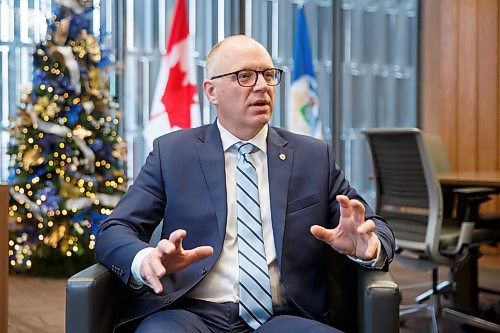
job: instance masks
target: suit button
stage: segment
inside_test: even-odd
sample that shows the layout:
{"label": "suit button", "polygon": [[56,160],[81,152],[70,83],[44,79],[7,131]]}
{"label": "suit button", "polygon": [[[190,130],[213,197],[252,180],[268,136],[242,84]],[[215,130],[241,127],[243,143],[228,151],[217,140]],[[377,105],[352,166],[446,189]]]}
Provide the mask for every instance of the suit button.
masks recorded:
{"label": "suit button", "polygon": [[207,267],[203,267],[202,270],[202,275],[204,275],[208,273],[208,268]]}
{"label": "suit button", "polygon": [[170,297],[164,302],[168,305],[171,304],[173,301],[172,297]]}

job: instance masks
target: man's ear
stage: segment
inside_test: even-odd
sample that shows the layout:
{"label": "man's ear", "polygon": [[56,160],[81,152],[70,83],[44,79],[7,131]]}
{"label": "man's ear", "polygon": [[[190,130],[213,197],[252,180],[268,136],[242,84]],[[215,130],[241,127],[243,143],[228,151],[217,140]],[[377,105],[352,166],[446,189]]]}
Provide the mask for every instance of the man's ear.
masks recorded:
{"label": "man's ear", "polygon": [[207,98],[211,104],[216,105],[217,103],[217,98],[215,92],[216,88],[213,84],[211,80],[205,80],[203,83],[203,89],[205,94]]}

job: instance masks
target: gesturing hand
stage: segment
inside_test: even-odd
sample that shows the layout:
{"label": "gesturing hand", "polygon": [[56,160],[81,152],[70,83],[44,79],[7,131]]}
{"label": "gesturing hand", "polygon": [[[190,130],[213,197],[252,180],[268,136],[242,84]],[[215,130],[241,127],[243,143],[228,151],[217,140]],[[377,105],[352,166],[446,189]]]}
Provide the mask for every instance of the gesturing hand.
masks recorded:
{"label": "gesturing hand", "polygon": [[340,205],[340,218],[338,226],[333,229],[327,229],[321,226],[315,225],[310,228],[311,233],[318,239],[323,241],[339,252],[357,257],[363,260],[370,260],[375,258],[379,244],[378,236],[373,232],[376,226],[372,220],[365,220],[365,207],[358,200],[350,199],[344,195],[338,195],[336,198]]}
{"label": "gesturing hand", "polygon": [[144,259],[140,265],[140,273],[145,282],[158,294],[164,291],[160,279],[167,274],[178,271],[196,261],[210,256],[213,252],[212,246],[202,246],[189,250],[182,249],[182,240],[186,235],[186,230],[178,229],[171,233],[168,240],[163,238],[158,244]]}

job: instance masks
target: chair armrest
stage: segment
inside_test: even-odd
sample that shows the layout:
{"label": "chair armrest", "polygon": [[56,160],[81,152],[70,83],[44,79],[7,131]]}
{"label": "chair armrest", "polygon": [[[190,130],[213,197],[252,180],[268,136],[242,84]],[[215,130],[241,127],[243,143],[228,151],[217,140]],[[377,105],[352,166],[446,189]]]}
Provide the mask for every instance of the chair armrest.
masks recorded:
{"label": "chair armrest", "polygon": [[498,190],[493,188],[483,187],[470,187],[466,188],[456,188],[452,190],[457,199],[456,208],[456,219],[461,222],[465,221],[468,222],[477,222],[479,217],[479,207],[482,203],[487,201],[491,199],[489,195],[498,193]]}
{"label": "chair armrest", "polygon": [[68,278],[66,286],[66,332],[77,333],[107,333],[112,332],[113,326],[113,299],[112,295],[113,289],[112,285],[114,281],[109,270],[101,264],[95,264]]}
{"label": "chair armrest", "polygon": [[399,332],[399,287],[394,281],[391,274],[385,271],[364,268],[346,257],[333,251],[329,257],[329,267],[328,271],[330,311],[332,325],[336,328],[348,332],[371,333],[394,333]]}
{"label": "chair armrest", "polygon": [[391,274],[385,271],[371,270],[360,267],[358,269],[358,282],[359,286],[358,291],[358,311],[361,315],[357,318],[360,320],[359,327],[361,333],[368,333],[385,332],[383,333],[399,332],[399,287],[394,281]]}

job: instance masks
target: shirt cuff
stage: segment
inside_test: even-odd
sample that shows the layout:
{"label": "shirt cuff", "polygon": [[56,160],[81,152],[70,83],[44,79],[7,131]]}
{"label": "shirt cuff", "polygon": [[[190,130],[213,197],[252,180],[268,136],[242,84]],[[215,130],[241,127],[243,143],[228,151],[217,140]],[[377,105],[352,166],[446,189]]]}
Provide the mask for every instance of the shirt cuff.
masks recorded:
{"label": "shirt cuff", "polygon": [[384,264],[386,257],[385,252],[381,250],[382,245],[381,244],[380,240],[378,240],[377,254],[375,258],[371,260],[363,260],[357,257],[349,255],[348,256],[351,260],[362,265],[366,267],[373,268],[382,268]]}
{"label": "shirt cuff", "polygon": [[131,267],[131,275],[129,283],[130,287],[134,288],[135,289],[139,289],[143,286],[146,285],[150,286],[143,279],[140,273],[140,266],[145,257],[155,249],[153,247],[149,247],[141,250],[136,254],[133,260]]}

